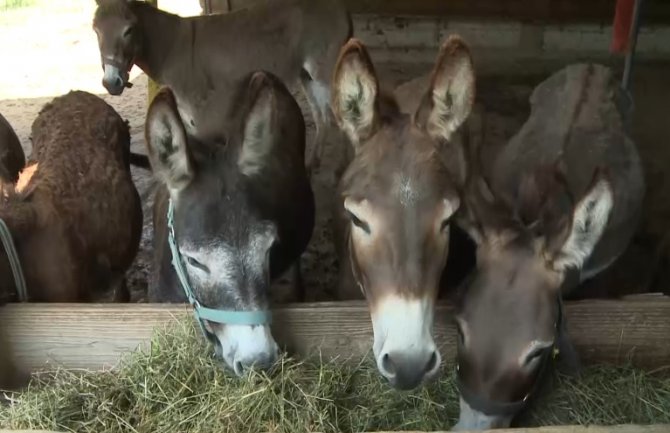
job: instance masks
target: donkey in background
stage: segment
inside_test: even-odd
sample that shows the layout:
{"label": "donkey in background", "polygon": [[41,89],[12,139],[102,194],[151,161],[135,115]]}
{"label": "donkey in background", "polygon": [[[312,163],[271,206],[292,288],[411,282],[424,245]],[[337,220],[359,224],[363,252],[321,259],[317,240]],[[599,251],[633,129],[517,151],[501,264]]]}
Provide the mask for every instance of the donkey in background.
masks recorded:
{"label": "donkey in background", "polygon": [[230,130],[229,125],[220,125],[225,119],[218,113],[228,113],[232,102],[231,97],[239,80],[253,71],[264,70],[276,75],[287,85],[300,82],[307,98],[317,129],[314,150],[308,160],[311,167],[319,161],[325,126],[330,125],[330,78],[340,48],[352,34],[352,27],[349,15],[338,0],[274,0],[226,14],[183,18],[160,10],[143,1],[123,0],[99,0],[92,25],[98,38],[102,66],[104,70],[103,85],[111,95],[120,95],[128,84],[128,72],[136,64],[153,80],[170,87],[175,96],[179,113],[187,133],[200,140],[219,140],[222,132]]}
{"label": "donkey in background", "polygon": [[[185,302],[186,283],[201,306],[219,313],[221,320],[201,320],[205,335],[214,343],[217,353],[236,374],[243,375],[249,367],[269,368],[278,356],[278,349],[267,323],[229,323],[225,316],[257,313],[262,317],[270,310],[270,282],[280,276],[293,264],[299,274],[299,260],[312,235],[315,209],[314,198],[304,163],[305,141],[304,119],[297,103],[279,79],[268,73],[258,72],[241,80],[232,99],[235,107],[222,122],[233,126],[226,146],[217,141],[202,141],[189,136],[172,91],[166,88],[157,95],[150,107],[146,122],[146,141],[153,171],[164,187],[158,191],[154,207],[154,275],[148,292],[151,302]],[[170,248],[169,231],[173,229],[187,282],[178,281]],[[172,202],[174,217],[171,228],[167,214]]]}
{"label": "donkey in background", "polygon": [[561,299],[564,294],[578,288],[579,284],[611,266],[627,247],[637,228],[645,188],[642,168],[636,146],[626,133],[621,109],[623,93],[608,68],[591,64],[576,64],[559,71],[537,86],[530,98],[531,112],[529,119],[490,165],[493,173],[483,173],[478,144],[473,152],[472,170],[458,222],[477,243],[477,269],[463,288],[457,307],[456,322],[459,336],[457,352],[457,381],[461,395],[459,421],[453,430],[473,430],[507,427],[534,394],[552,358],[560,351],[568,356],[568,361],[577,361],[565,333]]}
{"label": "donkey in background", "polygon": [[[133,261],[138,251],[142,227],[142,213],[139,195],[132,180],[130,170],[130,137],[127,123],[102,99],[86,92],[74,91],[56,98],[42,109],[32,126],[33,153],[16,183],[0,185],[0,217],[7,225],[25,276],[27,300],[38,302],[74,302],[90,300],[94,288],[114,288],[118,302],[127,300],[129,295],[125,285],[125,273]],[[6,250],[0,254],[0,292],[12,296],[18,289]]]}

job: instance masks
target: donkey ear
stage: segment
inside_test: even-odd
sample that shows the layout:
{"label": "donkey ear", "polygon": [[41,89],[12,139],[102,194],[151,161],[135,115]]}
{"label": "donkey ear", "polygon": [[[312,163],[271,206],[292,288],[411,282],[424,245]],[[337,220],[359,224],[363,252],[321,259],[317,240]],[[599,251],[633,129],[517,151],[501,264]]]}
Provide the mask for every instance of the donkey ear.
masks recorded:
{"label": "donkey ear", "polygon": [[273,87],[273,83],[264,72],[257,72],[250,78],[247,96],[248,111],[243,121],[243,142],[237,163],[241,172],[247,176],[252,176],[258,173],[266,163],[275,143],[277,108],[277,97]]}
{"label": "donkey ear", "polygon": [[601,237],[608,223],[614,202],[614,197],[611,185],[604,171],[597,169],[590,187],[585,195],[574,207],[571,225],[566,239],[553,258],[553,266],[556,270],[564,271],[571,267],[581,268],[592,253]]}
{"label": "donkey ear", "polygon": [[153,171],[159,179],[167,186],[171,193],[178,192],[187,186],[193,178],[193,170],[188,148],[188,144],[185,130],[177,109],[176,101],[172,91],[164,87],[154,98],[148,110],[145,131],[149,158]]}
{"label": "donkey ear", "polygon": [[379,119],[379,105],[378,101],[379,85],[375,70],[368,53],[363,44],[353,37],[342,48],[335,69],[332,87],[332,106],[335,117],[340,127],[349,137],[355,147],[368,138],[376,131]]}
{"label": "donkey ear", "polygon": [[488,235],[487,230],[495,230],[495,221],[491,221],[496,210],[496,200],[486,180],[482,176],[471,180],[466,187],[464,194],[464,202],[457,215],[457,223],[471,238],[478,245],[483,244],[486,240]]}
{"label": "donkey ear", "polygon": [[473,64],[469,49],[462,39],[457,36],[450,36],[442,46],[432,73],[431,86],[422,101],[415,115],[415,123],[426,130],[430,135],[439,140],[449,140],[454,132],[463,124],[470,114],[475,98],[475,77]]}

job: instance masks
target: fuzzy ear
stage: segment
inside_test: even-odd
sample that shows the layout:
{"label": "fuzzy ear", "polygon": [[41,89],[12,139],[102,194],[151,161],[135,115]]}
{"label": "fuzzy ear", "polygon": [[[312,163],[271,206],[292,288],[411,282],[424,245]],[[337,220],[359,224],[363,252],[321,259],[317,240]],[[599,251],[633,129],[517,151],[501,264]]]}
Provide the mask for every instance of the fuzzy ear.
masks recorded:
{"label": "fuzzy ear", "polygon": [[555,269],[562,271],[572,268],[581,268],[592,253],[601,237],[608,223],[614,202],[614,194],[610,183],[603,171],[597,170],[591,185],[584,197],[574,207],[571,226],[565,241],[553,258],[553,265]]}
{"label": "fuzzy ear", "polygon": [[379,85],[375,70],[366,49],[362,43],[356,39],[352,38],[342,48],[335,69],[332,87],[332,106],[335,117],[340,127],[349,137],[355,147],[375,133],[379,120]]}
{"label": "fuzzy ear", "polygon": [[426,130],[435,139],[448,141],[453,133],[463,124],[470,114],[475,98],[475,79],[474,68],[469,49],[463,40],[457,36],[450,36],[442,46],[432,73],[431,86],[422,101],[415,115],[415,123]]}
{"label": "fuzzy ear", "polygon": [[193,170],[188,148],[187,136],[181,119],[177,109],[176,101],[172,91],[164,87],[154,98],[148,110],[145,129],[148,153],[152,169],[158,179],[164,183],[172,193],[180,191],[188,185],[193,177]]}
{"label": "fuzzy ear", "polygon": [[260,172],[267,161],[275,143],[277,107],[277,101],[272,82],[264,72],[257,72],[250,78],[247,96],[247,100],[250,107],[244,119],[244,137],[237,163],[241,172],[247,176],[252,176]]}

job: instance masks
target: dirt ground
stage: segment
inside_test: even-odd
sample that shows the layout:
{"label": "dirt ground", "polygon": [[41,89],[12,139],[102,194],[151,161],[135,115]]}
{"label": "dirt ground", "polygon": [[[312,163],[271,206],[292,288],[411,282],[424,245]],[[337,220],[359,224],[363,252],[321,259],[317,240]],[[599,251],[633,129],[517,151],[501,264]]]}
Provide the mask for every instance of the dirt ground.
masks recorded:
{"label": "dirt ground", "polygon": [[[28,156],[30,152],[29,130],[40,108],[55,96],[73,89],[86,90],[104,97],[131,125],[132,151],[144,153],[143,123],[147,104],[147,78],[135,68],[131,73],[134,85],[118,98],[105,94],[100,82],[102,76],[94,33],[90,28],[94,1],[69,10],[50,11],[69,18],[61,22],[45,18],[50,13],[28,14],[0,18],[0,44],[13,65],[0,71],[0,111],[14,127]],[[644,163],[648,188],[643,219],[635,239],[628,251],[615,266],[588,285],[580,293],[593,296],[618,295],[651,291],[667,291],[670,274],[670,249],[668,245],[668,226],[670,219],[670,200],[666,200],[670,182],[668,166],[670,159],[670,116],[666,99],[670,93],[670,64],[649,64],[636,66],[634,78],[634,135]],[[332,242],[330,207],[334,196],[335,174],[343,144],[338,134],[334,134],[326,149],[322,166],[315,174],[313,184],[317,199],[317,221],[312,240],[302,259],[302,268],[309,301],[334,300],[338,266]],[[518,130],[528,114],[528,97],[534,86],[547,76],[528,76],[511,72],[504,75],[480,77],[478,81],[478,100],[485,108],[485,141],[494,145],[504,143]],[[149,171],[133,167],[133,176],[143,201],[145,221],[140,253],[128,275],[133,301],[140,302],[146,300],[147,281],[151,268],[151,209],[155,185]],[[393,86],[427,72],[432,65],[402,64],[378,65],[378,70],[386,83]],[[303,109],[308,126],[308,145],[312,144],[313,124],[301,93],[294,92]],[[277,284],[279,302],[292,300],[285,278]],[[49,32],[50,37],[45,38],[26,32],[23,26],[28,22]]]}

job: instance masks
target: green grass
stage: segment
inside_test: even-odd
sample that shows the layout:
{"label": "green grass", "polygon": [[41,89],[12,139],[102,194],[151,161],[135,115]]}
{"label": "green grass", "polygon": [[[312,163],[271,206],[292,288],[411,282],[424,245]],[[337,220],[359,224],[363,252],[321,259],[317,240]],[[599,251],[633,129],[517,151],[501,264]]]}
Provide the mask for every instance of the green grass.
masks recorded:
{"label": "green grass", "polygon": [[[246,381],[232,377],[221,370],[187,320],[154,336],[150,350],[129,354],[117,370],[104,373],[82,373],[59,371],[54,376],[35,381],[25,392],[11,396],[12,403],[0,408],[0,426],[13,429],[47,429],[94,433],[119,432],[221,432],[353,432],[383,430],[435,430],[451,428],[458,414],[458,399],[455,391],[451,369],[438,381],[413,393],[398,393],[382,381],[370,361],[354,364],[284,359],[270,375],[251,373]],[[588,369],[581,380],[556,376],[553,391],[544,396],[523,420],[526,425],[569,424],[670,423],[670,378],[654,376],[629,367],[599,367]]]}

